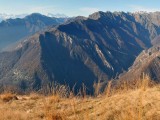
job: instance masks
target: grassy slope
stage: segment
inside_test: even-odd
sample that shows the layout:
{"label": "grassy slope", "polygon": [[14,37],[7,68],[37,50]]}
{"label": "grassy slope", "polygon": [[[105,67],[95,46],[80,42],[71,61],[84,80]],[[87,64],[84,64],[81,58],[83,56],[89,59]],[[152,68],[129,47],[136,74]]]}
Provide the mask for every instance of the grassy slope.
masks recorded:
{"label": "grassy slope", "polygon": [[133,120],[160,120],[160,85],[154,87],[150,88],[148,87],[144,89],[141,88],[132,90],[123,90],[115,94],[108,97],[106,95],[102,95],[94,98],[90,97],[82,98],[73,97],[64,99],[65,98],[61,98],[57,95],[46,97],[34,94],[26,96],[19,96],[15,97],[11,94],[5,94],[1,95],[0,102],[0,120],[56,120],[71,120],[69,119],[78,120]]}

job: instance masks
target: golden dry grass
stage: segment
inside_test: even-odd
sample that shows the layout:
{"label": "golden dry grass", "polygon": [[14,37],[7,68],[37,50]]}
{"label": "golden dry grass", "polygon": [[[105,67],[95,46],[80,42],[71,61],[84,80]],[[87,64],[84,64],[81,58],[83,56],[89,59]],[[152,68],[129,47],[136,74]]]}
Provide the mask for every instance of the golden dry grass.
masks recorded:
{"label": "golden dry grass", "polygon": [[[0,100],[0,120],[160,120],[160,87],[159,85],[148,87],[149,81],[146,79],[140,83],[139,87],[137,87],[130,89],[127,86],[127,84],[124,84],[123,89],[119,90],[115,92],[111,92],[114,91],[111,86],[112,82],[109,82],[108,86],[105,93],[96,97],[91,97],[87,96],[83,98],[81,97],[71,96],[68,98],[63,98],[60,96],[58,94],[46,97],[35,94],[25,96],[21,96],[17,95],[18,100],[12,99],[8,101],[4,101],[5,95],[1,95]],[[16,96],[11,94],[5,96]]]}
{"label": "golden dry grass", "polygon": [[3,102],[8,102],[12,100],[18,100],[18,97],[17,99],[16,95],[9,93],[5,93],[1,95],[0,98]]}

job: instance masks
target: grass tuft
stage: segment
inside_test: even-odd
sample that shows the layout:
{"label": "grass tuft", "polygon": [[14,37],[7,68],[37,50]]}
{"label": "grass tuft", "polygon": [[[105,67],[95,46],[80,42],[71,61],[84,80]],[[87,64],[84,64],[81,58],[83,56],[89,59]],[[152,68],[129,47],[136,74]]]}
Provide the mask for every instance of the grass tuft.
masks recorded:
{"label": "grass tuft", "polygon": [[3,102],[8,102],[14,100],[18,100],[17,96],[13,94],[9,93],[5,93],[1,95],[0,98]]}

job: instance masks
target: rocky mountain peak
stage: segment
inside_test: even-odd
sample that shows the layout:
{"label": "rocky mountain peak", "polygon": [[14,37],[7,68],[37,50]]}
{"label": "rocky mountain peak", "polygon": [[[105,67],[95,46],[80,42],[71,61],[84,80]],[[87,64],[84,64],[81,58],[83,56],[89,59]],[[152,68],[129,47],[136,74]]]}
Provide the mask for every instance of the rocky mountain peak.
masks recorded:
{"label": "rocky mountain peak", "polygon": [[89,16],[88,18],[95,20],[97,20],[102,17],[105,16],[106,13],[101,11],[97,12],[96,12],[90,15]]}

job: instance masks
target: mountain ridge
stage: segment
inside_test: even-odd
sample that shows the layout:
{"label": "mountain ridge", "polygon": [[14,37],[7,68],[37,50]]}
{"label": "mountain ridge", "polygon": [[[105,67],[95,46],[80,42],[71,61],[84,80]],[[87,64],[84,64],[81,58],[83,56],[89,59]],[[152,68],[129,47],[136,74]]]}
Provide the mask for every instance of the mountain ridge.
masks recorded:
{"label": "mountain ridge", "polygon": [[[72,88],[76,84],[76,90],[80,89],[83,83],[88,89],[88,91],[92,92],[94,84],[100,82],[101,86],[102,85],[106,84],[108,80],[114,78],[122,72],[127,70],[133,63],[136,58],[142,50],[150,48],[152,45],[151,38],[155,35],[160,33],[156,32],[151,32],[149,28],[155,27],[155,30],[158,30],[156,24],[149,23],[152,27],[147,27],[148,23],[144,24],[140,20],[135,18],[135,16],[129,13],[119,12],[115,13],[109,12],[98,12],[89,16],[88,18],[80,17],[74,19],[69,22],[51,28],[41,33],[31,37],[22,44],[20,49],[26,48],[22,53],[20,59],[16,63],[13,68],[9,69],[8,73],[10,74],[11,78],[5,77],[0,78],[1,82],[6,81],[12,84],[17,75],[13,72],[16,68],[20,71],[19,73],[26,76],[30,76],[29,83],[27,79],[22,81],[27,85],[25,86],[39,89],[51,82],[56,82],[62,84],[67,84]],[[33,69],[28,72],[24,72],[24,68],[28,68],[30,67]],[[34,58],[38,58],[35,66],[32,62]],[[19,77],[17,80],[17,85],[23,80]],[[2,55],[0,64],[6,59]],[[15,54],[17,54],[18,50],[15,50]],[[148,20],[150,23],[151,19]],[[9,81],[12,79],[13,81]]]}

